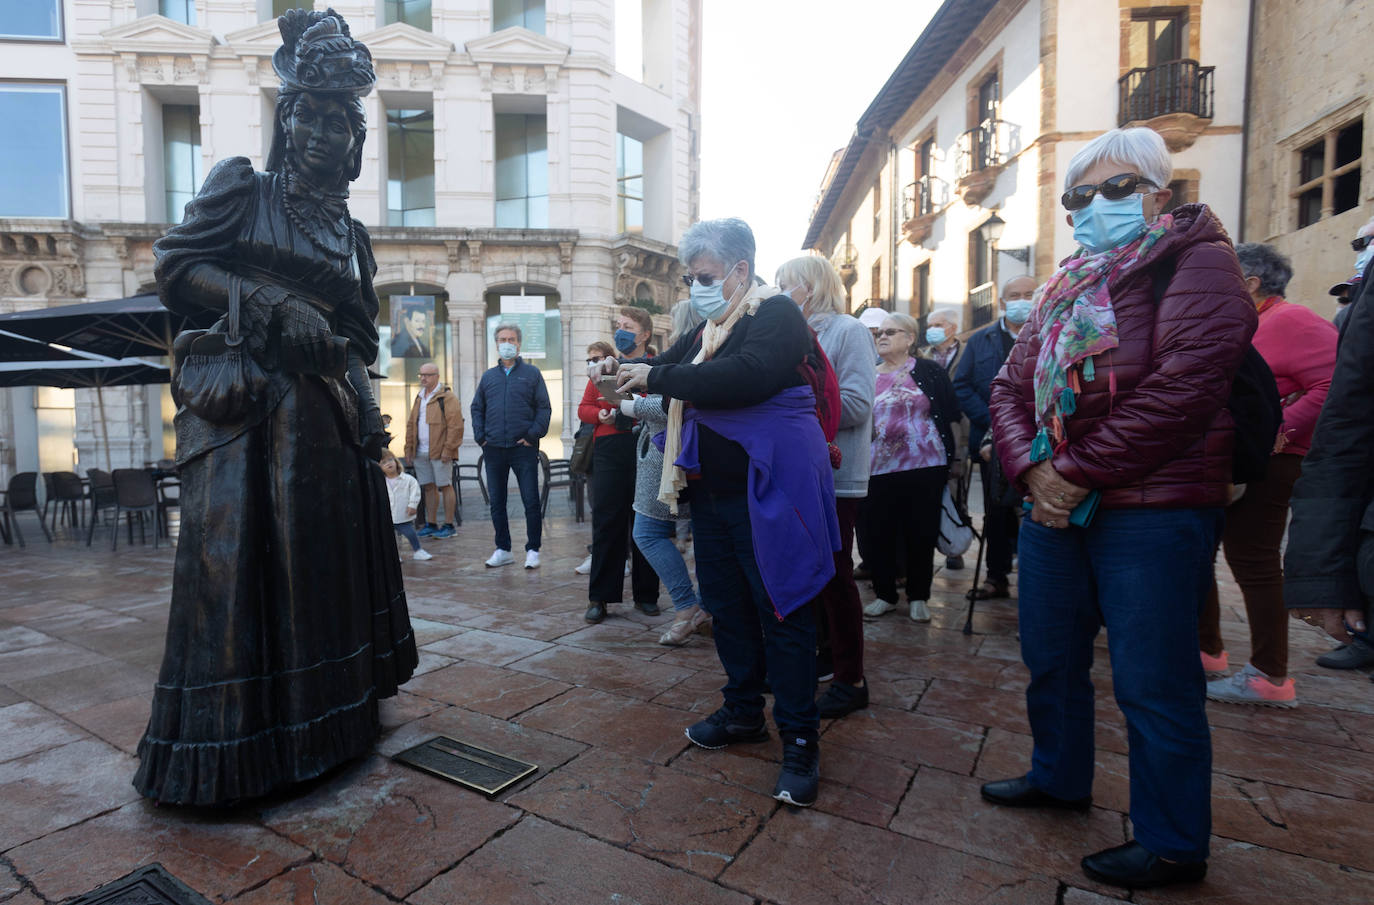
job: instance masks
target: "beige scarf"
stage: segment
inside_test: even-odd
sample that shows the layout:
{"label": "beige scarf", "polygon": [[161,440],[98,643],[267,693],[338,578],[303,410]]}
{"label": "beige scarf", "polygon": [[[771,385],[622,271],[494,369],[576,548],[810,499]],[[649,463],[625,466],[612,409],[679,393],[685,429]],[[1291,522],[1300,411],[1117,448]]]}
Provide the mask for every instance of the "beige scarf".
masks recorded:
{"label": "beige scarf", "polygon": [[[678,512],[678,496],[688,485],[685,469],[674,464],[681,453],[685,401],[675,398],[670,401],[664,443],[664,463],[659,490],[659,501],[667,505],[673,515]],[[698,364],[710,359],[726,341],[735,325],[742,316],[754,314],[763,301],[781,293],[776,287],[755,285],[749,293],[720,324],[708,320],[703,331],[701,349],[691,363]]]}

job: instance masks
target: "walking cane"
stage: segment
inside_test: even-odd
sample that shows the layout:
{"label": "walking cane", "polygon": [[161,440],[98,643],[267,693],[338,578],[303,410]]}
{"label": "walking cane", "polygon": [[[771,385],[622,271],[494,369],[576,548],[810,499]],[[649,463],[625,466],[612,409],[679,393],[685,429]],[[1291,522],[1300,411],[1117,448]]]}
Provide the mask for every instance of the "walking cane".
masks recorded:
{"label": "walking cane", "polygon": [[[972,622],[980,585],[981,569],[983,563],[990,504],[990,492],[980,468],[980,483],[983,495],[983,523],[982,530],[974,532],[978,540],[978,550],[975,560],[975,566],[972,585],[966,595],[969,604],[963,634],[969,635],[973,633]],[[972,463],[972,450],[970,450],[969,460],[970,470]],[[967,476],[971,487],[971,473]]]}

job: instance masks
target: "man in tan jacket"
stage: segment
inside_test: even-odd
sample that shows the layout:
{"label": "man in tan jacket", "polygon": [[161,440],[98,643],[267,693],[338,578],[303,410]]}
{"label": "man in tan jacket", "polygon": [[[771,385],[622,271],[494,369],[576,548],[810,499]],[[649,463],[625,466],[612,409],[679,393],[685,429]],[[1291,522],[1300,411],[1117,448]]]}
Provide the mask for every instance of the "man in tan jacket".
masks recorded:
{"label": "man in tan jacket", "polygon": [[[425,496],[426,523],[416,534],[448,539],[456,534],[454,523],[456,499],[452,483],[452,467],[464,435],[464,421],[459,401],[449,388],[439,383],[438,367],[432,362],[426,362],[419,368],[420,390],[413,403],[407,420],[405,456],[412,464]],[[441,496],[445,521],[436,524]]]}

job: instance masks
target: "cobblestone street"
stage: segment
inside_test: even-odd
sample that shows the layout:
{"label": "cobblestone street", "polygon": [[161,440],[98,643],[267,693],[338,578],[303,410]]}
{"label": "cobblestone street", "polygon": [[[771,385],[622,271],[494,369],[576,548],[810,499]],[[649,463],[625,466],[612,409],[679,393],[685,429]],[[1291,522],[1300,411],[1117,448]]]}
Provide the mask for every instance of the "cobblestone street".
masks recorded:
{"label": "cobblestone street", "polygon": [[[1087,814],[1000,812],[979,799],[978,783],[1023,772],[1030,750],[1013,603],[981,604],[972,637],[961,633],[970,571],[937,574],[932,625],[916,625],[895,612],[866,627],[872,707],[822,727],[822,787],[817,807],[800,813],[771,800],[778,742],[714,752],[691,748],[681,730],[717,705],[722,675],[708,638],[672,650],[656,643],[660,623],[618,605],[598,627],[583,622],[586,579],[573,573],[591,533],[552,501],[541,570],[485,569],[491,530],[471,500],[457,539],[428,542],[433,561],[404,564],[410,610],[421,648],[420,673],[382,711],[386,729],[375,754],[290,795],[210,814],[155,807],[129,785],[162,647],[171,581],[172,549],[122,545],[111,554],[106,530],[91,549],[69,535],[0,554],[0,903],[60,903],[154,861],[211,901],[245,903],[631,903],[982,903],[1092,905],[1126,895],[1085,879],[1078,858],[1127,839],[1127,744],[1121,715],[1112,702],[1104,641],[1099,639],[1096,806]],[[1291,712],[1209,704],[1215,750],[1213,856],[1205,885],[1134,894],[1128,901],[1228,905],[1369,903],[1374,889],[1374,691],[1367,676],[1319,670],[1311,660],[1330,646],[1315,629],[1294,623],[1292,656],[1301,706]],[[391,755],[440,732],[539,764],[537,774],[493,800],[391,761]],[[1238,591],[1227,575],[1223,584],[1224,629],[1233,666],[1244,662],[1249,645]]]}

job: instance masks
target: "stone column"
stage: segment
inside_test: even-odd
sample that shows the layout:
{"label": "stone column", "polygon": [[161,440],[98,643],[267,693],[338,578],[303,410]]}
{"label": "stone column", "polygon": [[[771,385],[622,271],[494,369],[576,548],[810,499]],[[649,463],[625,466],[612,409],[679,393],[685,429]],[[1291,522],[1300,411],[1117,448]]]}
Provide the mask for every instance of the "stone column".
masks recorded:
{"label": "stone column", "polygon": [[571,318],[573,291],[572,273],[564,272],[558,280],[557,289],[559,296],[560,319],[564,368],[563,391],[563,424],[561,436],[564,458],[570,457],[573,444],[573,435],[578,423],[576,407],[581,397],[581,386],[578,393],[574,395],[575,376],[585,372],[580,355],[574,354],[580,347],[574,344]]}
{"label": "stone column", "polygon": [[[484,281],[479,273],[455,273],[448,275],[445,286],[449,297],[447,308],[454,339],[448,361],[450,380],[465,409],[465,413],[470,420],[470,404],[485,364],[485,318]],[[460,450],[460,462],[475,462],[480,454],[470,423]]]}

